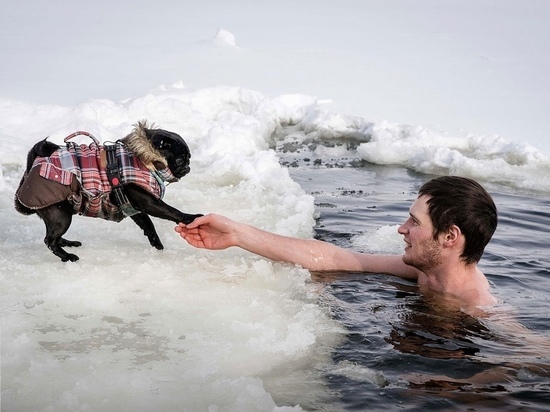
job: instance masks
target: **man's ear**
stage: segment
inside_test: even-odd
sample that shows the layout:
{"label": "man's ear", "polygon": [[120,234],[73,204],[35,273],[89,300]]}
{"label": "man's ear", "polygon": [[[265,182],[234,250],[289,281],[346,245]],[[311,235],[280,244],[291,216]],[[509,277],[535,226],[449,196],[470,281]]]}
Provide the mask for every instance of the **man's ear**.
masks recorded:
{"label": "man's ear", "polygon": [[460,229],[457,225],[452,225],[446,232],[443,240],[445,245],[448,246],[453,246],[461,237],[462,233]]}

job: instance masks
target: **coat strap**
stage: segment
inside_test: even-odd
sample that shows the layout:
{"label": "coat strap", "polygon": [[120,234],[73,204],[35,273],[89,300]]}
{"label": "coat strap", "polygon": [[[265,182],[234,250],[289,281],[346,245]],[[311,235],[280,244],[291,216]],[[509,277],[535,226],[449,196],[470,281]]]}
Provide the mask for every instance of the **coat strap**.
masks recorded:
{"label": "coat strap", "polygon": [[118,158],[116,154],[116,144],[112,145],[105,145],[104,147],[106,155],[106,171],[109,182],[112,188],[112,192],[114,196],[113,203],[121,209],[125,216],[132,216],[141,212],[136,210],[132,205],[124,192],[124,186],[123,188]]}

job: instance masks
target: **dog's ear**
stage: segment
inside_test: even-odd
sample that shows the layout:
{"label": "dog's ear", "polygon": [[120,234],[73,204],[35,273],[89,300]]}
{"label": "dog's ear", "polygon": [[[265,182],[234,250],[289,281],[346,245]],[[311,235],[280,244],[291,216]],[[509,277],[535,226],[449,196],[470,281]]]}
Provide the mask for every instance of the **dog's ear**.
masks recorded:
{"label": "dog's ear", "polygon": [[[166,151],[170,152],[170,144],[168,139],[156,130],[146,129],[145,130],[146,135],[152,146],[156,149],[166,158]],[[153,164],[157,170],[162,169],[167,165],[159,161],[153,161]]]}
{"label": "dog's ear", "polygon": [[145,132],[148,139],[151,143],[156,149],[161,149],[161,148],[164,144],[164,140],[162,136],[160,136],[156,133],[150,129],[144,129]]}
{"label": "dog's ear", "polygon": [[155,129],[144,129],[147,137],[153,146],[153,147],[162,152],[165,151],[171,151],[173,138],[169,133],[161,129],[153,130]]}

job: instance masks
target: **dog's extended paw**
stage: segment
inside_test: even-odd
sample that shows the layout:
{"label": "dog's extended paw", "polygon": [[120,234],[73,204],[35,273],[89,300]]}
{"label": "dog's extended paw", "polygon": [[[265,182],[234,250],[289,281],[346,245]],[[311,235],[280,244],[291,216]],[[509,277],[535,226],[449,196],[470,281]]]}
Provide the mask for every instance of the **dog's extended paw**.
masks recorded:
{"label": "dog's extended paw", "polygon": [[197,218],[204,216],[203,214],[195,214],[193,215],[187,214],[182,218],[181,222],[185,224],[188,224],[192,222]]}

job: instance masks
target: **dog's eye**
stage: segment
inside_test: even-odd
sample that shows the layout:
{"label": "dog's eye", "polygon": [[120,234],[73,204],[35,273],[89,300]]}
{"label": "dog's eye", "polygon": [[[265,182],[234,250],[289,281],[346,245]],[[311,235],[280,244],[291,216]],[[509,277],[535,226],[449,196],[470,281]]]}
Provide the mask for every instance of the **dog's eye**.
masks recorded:
{"label": "dog's eye", "polygon": [[183,158],[177,158],[175,162],[176,166],[180,166],[184,164],[184,162],[185,162]]}

